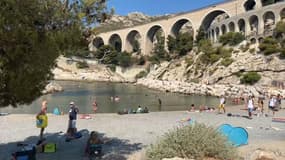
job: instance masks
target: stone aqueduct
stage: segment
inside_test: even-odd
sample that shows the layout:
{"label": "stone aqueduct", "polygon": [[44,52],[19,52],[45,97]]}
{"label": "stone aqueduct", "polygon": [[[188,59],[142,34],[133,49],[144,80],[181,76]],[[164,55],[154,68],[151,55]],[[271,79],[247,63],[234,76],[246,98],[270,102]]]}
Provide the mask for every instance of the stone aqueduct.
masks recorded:
{"label": "stone aqueduct", "polygon": [[270,33],[278,21],[279,21],[285,18],[285,0],[275,0],[275,4],[267,5],[264,4],[266,0],[227,0],[229,1],[209,6],[186,13],[174,16],[168,19],[159,20],[154,22],[128,28],[120,29],[108,32],[102,33],[93,37],[93,40],[89,47],[92,51],[104,44],[108,44],[113,46],[119,51],[125,51],[132,52],[134,45],[134,41],[137,40],[140,44],[141,53],[145,55],[150,54],[152,49],[155,35],[159,30],[163,31],[166,38],[169,35],[176,36],[185,23],[190,23],[193,31],[193,36],[195,37],[199,28],[202,27],[206,30],[207,36],[210,39],[214,42],[218,39],[219,36],[231,31],[238,32],[242,32],[249,40],[257,40]]}

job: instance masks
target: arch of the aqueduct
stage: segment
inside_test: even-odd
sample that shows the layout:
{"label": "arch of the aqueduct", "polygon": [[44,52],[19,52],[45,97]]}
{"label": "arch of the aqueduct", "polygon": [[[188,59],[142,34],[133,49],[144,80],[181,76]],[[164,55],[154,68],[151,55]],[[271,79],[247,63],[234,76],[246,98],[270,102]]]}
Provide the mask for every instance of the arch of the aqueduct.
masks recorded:
{"label": "arch of the aqueduct", "polygon": [[[114,46],[119,51],[123,51],[125,50],[131,52],[133,51],[138,42],[142,53],[146,55],[150,54],[152,49],[155,35],[158,31],[162,31],[164,37],[167,38],[168,35],[176,36],[183,25],[187,23],[191,24],[194,39],[199,28],[202,27],[207,31],[207,37],[214,41],[217,41],[218,37],[230,31],[243,33],[247,36],[257,36],[265,33],[265,29],[267,24],[272,22],[274,26],[283,16],[285,19],[285,1],[278,4],[261,7],[262,6],[260,1],[256,0],[255,8],[247,11],[244,5],[247,0],[234,0],[227,2],[210,6],[202,9],[179,15],[170,18],[157,21],[142,25],[132,27],[99,34],[100,35],[95,36],[92,44],[93,44],[94,49],[103,44],[108,44]],[[212,24],[214,18],[224,13],[228,17]]]}

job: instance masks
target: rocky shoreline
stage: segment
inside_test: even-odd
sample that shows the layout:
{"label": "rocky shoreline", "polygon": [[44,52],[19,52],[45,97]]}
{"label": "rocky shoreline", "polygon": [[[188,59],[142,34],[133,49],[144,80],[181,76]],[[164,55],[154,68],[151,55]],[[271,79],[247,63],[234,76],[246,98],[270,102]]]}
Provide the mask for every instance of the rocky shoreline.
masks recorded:
{"label": "rocky shoreline", "polygon": [[209,96],[219,96],[223,95],[227,97],[241,97],[247,95],[253,95],[256,97],[264,96],[268,96],[272,94],[277,95],[275,94],[280,94],[284,96],[285,96],[285,90],[273,88],[265,87],[264,88],[256,86],[239,85],[233,84],[217,84],[211,85],[195,83],[190,83],[178,81],[171,81],[155,80],[143,78],[144,79],[140,79],[135,83],[137,84],[145,86],[152,89],[156,89],[161,91],[178,93],[187,94],[206,95]]}
{"label": "rocky shoreline", "polygon": [[61,57],[58,60],[57,68],[53,70],[55,80],[62,80],[81,81],[90,82],[97,81],[104,82],[127,83],[131,83],[135,85],[141,85],[151,89],[159,90],[165,92],[171,92],[185,94],[191,94],[213,96],[219,96],[224,95],[227,97],[239,97],[249,95],[253,95],[257,97],[264,96],[268,96],[272,94],[276,95],[280,94],[285,98],[285,90],[262,85],[255,85],[251,86],[247,85],[243,85],[232,83],[210,83],[212,84],[202,83],[188,82],[182,79],[175,80],[174,78],[166,78],[166,79],[157,77],[168,65],[165,67],[163,67],[163,63],[160,68],[152,68],[149,73],[147,77],[138,79],[134,78],[138,73],[145,70],[143,67],[139,68],[133,68],[124,70],[119,67],[116,68],[116,72],[112,72],[110,69],[103,65],[97,64],[93,61],[86,61],[91,66],[86,69],[78,69],[76,66],[76,60],[72,63],[68,63],[69,58]]}

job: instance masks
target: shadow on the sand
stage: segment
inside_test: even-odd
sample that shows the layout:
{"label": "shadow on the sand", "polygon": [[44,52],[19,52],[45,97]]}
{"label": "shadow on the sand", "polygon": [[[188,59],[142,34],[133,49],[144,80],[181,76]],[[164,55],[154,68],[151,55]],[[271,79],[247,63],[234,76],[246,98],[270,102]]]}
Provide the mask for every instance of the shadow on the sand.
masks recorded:
{"label": "shadow on the sand", "polygon": [[[81,138],[72,140],[73,141],[67,142],[65,140],[65,136],[63,132],[51,133],[45,133],[46,142],[56,143],[57,148],[55,153],[36,153],[37,160],[63,160],[67,159],[72,160],[83,160],[88,159],[84,154],[85,149],[87,140],[89,137],[89,130],[81,130],[82,136]],[[128,140],[121,139],[117,138],[113,138],[105,137],[103,133],[99,133],[103,138],[111,139],[103,145],[103,151],[104,155],[102,160],[127,160],[126,155],[127,156],[139,150],[143,147],[141,143],[130,144]],[[38,136],[31,136],[22,141],[8,143],[4,144],[0,144],[0,160],[11,160],[11,154],[17,151],[21,150],[21,147],[17,147],[18,142],[19,143],[32,144],[36,144],[39,138]]]}

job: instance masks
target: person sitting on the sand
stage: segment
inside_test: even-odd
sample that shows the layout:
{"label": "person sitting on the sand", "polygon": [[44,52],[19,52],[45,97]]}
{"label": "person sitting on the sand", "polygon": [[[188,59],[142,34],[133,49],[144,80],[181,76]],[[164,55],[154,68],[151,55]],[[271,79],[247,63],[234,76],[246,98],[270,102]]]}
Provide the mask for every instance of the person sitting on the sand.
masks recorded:
{"label": "person sitting on the sand", "polygon": [[121,99],[117,96],[115,96],[114,100],[115,102],[119,102],[120,100]]}
{"label": "person sitting on the sand", "polygon": [[149,113],[149,111],[148,107],[144,107],[143,112],[144,113]]}
{"label": "person sitting on the sand", "polygon": [[85,150],[85,154],[87,155],[91,155],[94,150],[95,150],[99,153],[97,154],[101,154],[102,150],[102,144],[104,143],[102,139],[101,140],[97,132],[93,131],[92,131],[89,138],[88,138]]}
{"label": "person sitting on the sand", "polygon": [[136,113],[142,113],[143,111],[142,107],[139,105],[137,109]]}
{"label": "person sitting on the sand", "polygon": [[195,105],[193,104],[191,104],[191,108],[190,108],[189,112],[195,112]]}

